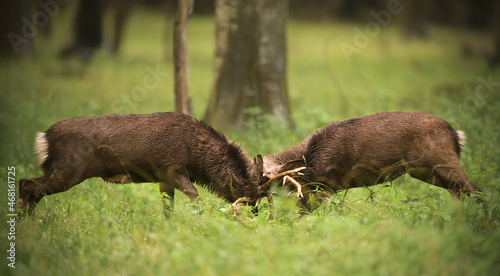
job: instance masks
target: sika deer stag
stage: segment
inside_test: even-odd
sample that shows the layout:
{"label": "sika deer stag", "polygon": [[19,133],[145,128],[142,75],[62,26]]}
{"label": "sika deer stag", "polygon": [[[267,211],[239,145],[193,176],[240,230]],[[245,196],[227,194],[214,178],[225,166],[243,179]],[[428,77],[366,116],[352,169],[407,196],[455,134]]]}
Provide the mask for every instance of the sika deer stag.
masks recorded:
{"label": "sika deer stag", "polygon": [[[415,178],[446,189],[455,197],[459,197],[462,192],[468,195],[485,192],[466,176],[459,162],[459,156],[464,146],[466,137],[462,131],[455,130],[442,118],[424,112],[382,112],[344,121],[330,123],[305,139],[302,143],[280,153],[264,156],[264,173],[271,178],[281,172],[301,167],[306,167],[302,172],[304,176],[294,177],[300,184],[309,183],[309,185],[303,186],[304,196],[300,203],[309,211],[313,208],[309,201],[311,188],[317,187],[330,193],[342,189],[373,185],[393,180],[406,173]],[[268,188],[261,185],[260,189]]]}
{"label": "sika deer stag", "polygon": [[160,192],[168,194],[170,205],[164,201],[166,209],[173,209],[175,189],[179,190],[193,200],[199,195],[191,181],[196,181],[231,203],[243,197],[247,201],[254,202],[262,196],[258,189],[263,180],[263,165],[261,155],[253,160],[236,144],[206,124],[188,116],[177,113],[155,113],[153,114],[116,114],[99,116],[79,117],[61,121],[53,125],[46,131],[37,135],[35,146],[44,175],[37,178],[25,178],[20,180],[18,205],[22,213],[32,213],[37,203],[45,196],[65,191],[89,178],[98,177],[110,182],[119,183],[159,182]]}

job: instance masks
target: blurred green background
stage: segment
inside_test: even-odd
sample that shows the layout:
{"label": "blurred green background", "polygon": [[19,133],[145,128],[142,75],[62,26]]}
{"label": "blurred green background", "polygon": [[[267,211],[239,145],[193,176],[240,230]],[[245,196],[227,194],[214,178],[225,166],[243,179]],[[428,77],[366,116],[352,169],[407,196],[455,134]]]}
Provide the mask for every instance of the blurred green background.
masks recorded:
{"label": "blurred green background", "polygon": [[[8,268],[4,257],[1,270],[13,275],[39,274],[44,275],[249,275],[497,275],[500,270],[500,176],[499,172],[500,70],[489,66],[489,56],[493,54],[494,37],[490,21],[439,22],[431,17],[425,22],[426,36],[417,40],[405,37],[405,12],[393,16],[391,24],[383,28],[348,59],[341,50],[341,43],[355,44],[357,30],[374,20],[369,13],[385,6],[370,6],[364,2],[348,17],[335,10],[335,1],[326,1],[323,7],[316,2],[308,7],[298,1],[291,1],[288,25],[288,85],[295,127],[288,129],[264,116],[248,123],[246,131],[226,134],[253,155],[279,151],[300,142],[308,135],[329,122],[388,110],[421,110],[443,117],[454,127],[467,133],[468,143],[460,161],[471,179],[486,190],[490,199],[489,209],[484,209],[467,198],[455,203],[446,191],[405,176],[387,185],[349,190],[333,196],[311,214],[299,219],[294,200],[279,197],[276,204],[276,221],[267,223],[268,206],[263,206],[259,217],[247,211],[239,218],[234,218],[229,210],[230,205],[200,188],[200,211],[195,211],[186,196],[176,196],[176,209],[170,218],[163,217],[156,184],[112,185],[97,179],[88,180],[65,193],[50,196],[41,201],[35,217],[18,221],[16,237],[17,244],[16,269]],[[33,150],[34,136],[57,121],[72,117],[120,112],[145,113],[174,110],[172,56],[171,52],[173,15],[165,12],[168,7],[140,4],[133,9],[125,28],[121,49],[116,57],[107,52],[112,23],[109,9],[104,15],[104,45],[88,63],[77,58],[58,59],[59,50],[70,40],[75,5],[64,6],[53,18],[50,37],[35,35],[33,53],[0,60],[1,173],[6,179],[8,166],[16,166],[17,178],[38,176],[39,172]],[[189,22],[190,81],[195,117],[203,118],[212,85],[213,71],[215,19],[208,4],[196,9]],[[157,86],[138,95],[134,89],[141,87],[146,76],[150,76],[157,81]],[[6,230],[2,226],[1,250],[6,250]],[[7,199],[4,195],[0,201],[2,211],[7,208]],[[460,11],[460,4],[451,5]]]}

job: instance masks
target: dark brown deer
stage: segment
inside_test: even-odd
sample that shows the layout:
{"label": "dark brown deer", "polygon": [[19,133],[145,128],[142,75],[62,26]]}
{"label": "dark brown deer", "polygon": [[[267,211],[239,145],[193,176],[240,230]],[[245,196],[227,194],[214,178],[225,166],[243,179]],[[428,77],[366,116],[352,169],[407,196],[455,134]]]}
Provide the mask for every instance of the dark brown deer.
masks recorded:
{"label": "dark brown deer", "polygon": [[160,192],[168,194],[169,204],[164,201],[166,209],[173,209],[175,189],[179,190],[193,200],[199,195],[192,181],[196,181],[230,202],[234,202],[241,198],[251,202],[261,197],[258,191],[259,184],[263,182],[262,156],[252,159],[235,143],[205,123],[179,113],[155,113],[153,114],[117,114],[97,116],[79,117],[61,121],[52,126],[46,131],[37,135],[35,146],[44,175],[37,178],[25,178],[20,180],[18,207],[24,212],[32,213],[37,203],[45,196],[65,191],[89,178],[98,177],[113,183],[126,183],[159,182]]}
{"label": "dark brown deer", "polygon": [[[313,208],[309,202],[311,189],[318,188],[330,193],[343,189],[373,185],[393,180],[406,173],[415,178],[446,189],[455,197],[459,197],[462,192],[468,195],[484,192],[466,176],[459,162],[459,156],[465,144],[464,132],[454,129],[442,118],[424,112],[383,112],[343,121],[330,123],[306,138],[302,143],[280,153],[264,156],[264,171],[267,177],[272,178],[281,172],[301,167],[307,167],[301,172],[304,176],[294,177],[300,184],[310,183],[302,187],[305,197],[300,201],[304,207],[309,210]],[[259,187],[266,190],[268,185]]]}

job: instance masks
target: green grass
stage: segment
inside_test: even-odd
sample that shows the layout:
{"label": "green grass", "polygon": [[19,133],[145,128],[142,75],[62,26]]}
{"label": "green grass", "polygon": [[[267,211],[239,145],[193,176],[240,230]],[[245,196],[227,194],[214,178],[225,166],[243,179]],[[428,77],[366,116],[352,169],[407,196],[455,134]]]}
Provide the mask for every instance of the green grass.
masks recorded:
{"label": "green grass", "polygon": [[[500,81],[500,71],[489,72],[481,57],[462,57],[459,45],[465,41],[479,46],[492,44],[487,34],[432,27],[429,40],[409,42],[402,40],[398,26],[392,25],[385,29],[348,62],[339,49],[340,42],[352,43],[355,24],[334,22],[315,23],[290,20],[288,27],[288,75],[289,89],[296,126],[294,130],[289,130],[265,118],[249,123],[247,133],[227,133],[252,155],[278,151],[296,144],[313,131],[329,122],[386,110],[422,110],[444,117],[456,128],[466,131],[469,141],[461,160],[466,173],[489,194],[490,204],[486,211],[466,197],[457,203],[443,190],[405,176],[387,185],[356,189],[334,195],[310,215],[300,218],[294,200],[277,197],[275,206],[276,220],[268,223],[269,208],[264,204],[258,217],[245,208],[240,218],[233,217],[229,204],[200,188],[199,206],[196,210],[184,195],[177,193],[175,210],[168,219],[163,216],[156,184],[118,185],[108,184],[99,179],[88,180],[67,192],[47,197],[37,206],[37,216],[17,222],[16,245],[16,269],[9,269],[3,257],[2,275],[221,275],[498,275],[500,268],[500,179],[499,171],[500,91],[495,85],[492,90],[476,90],[481,84],[479,77]],[[75,60],[63,61],[56,59],[58,49],[67,42],[70,14],[63,11],[56,19],[52,38],[35,37],[36,56],[0,62],[2,147],[0,175],[6,179],[8,166],[16,166],[16,179],[39,175],[32,146],[36,132],[43,131],[56,121],[76,116],[124,112],[143,113],[174,110],[170,38],[161,11],[137,10],[129,22],[120,58],[112,58],[101,50],[88,65]],[[212,83],[214,43],[214,19],[210,17],[193,17],[190,22],[190,80],[196,117],[203,117]],[[157,65],[162,74],[156,87],[140,97],[133,91]],[[3,253],[7,248],[7,232],[3,223],[0,237]],[[1,196],[1,210],[7,210],[7,197]],[[6,195],[6,185],[2,185],[2,194]],[[128,105],[127,98],[137,98]]]}

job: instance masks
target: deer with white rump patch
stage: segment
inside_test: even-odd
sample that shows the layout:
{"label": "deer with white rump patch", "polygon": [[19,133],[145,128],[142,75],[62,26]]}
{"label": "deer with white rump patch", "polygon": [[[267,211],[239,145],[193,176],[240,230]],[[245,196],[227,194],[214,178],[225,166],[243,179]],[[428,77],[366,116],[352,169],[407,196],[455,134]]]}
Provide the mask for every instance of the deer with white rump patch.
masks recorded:
{"label": "deer with white rump patch", "polygon": [[25,178],[20,180],[18,205],[22,212],[32,213],[37,203],[45,196],[65,191],[89,178],[98,177],[110,182],[121,183],[159,182],[160,192],[168,194],[169,204],[164,201],[166,209],[173,209],[175,189],[179,190],[193,200],[199,195],[191,181],[196,181],[230,202],[236,202],[241,198],[252,203],[267,194],[257,189],[263,181],[262,157],[251,158],[236,144],[206,124],[188,116],[177,113],[154,113],[152,114],[115,114],[98,116],[78,117],[61,121],[51,126],[47,131],[38,134],[35,146],[44,175],[37,178]]}
{"label": "deer with white rump patch", "polygon": [[446,189],[455,197],[459,197],[462,192],[468,195],[485,192],[466,176],[459,162],[459,156],[465,144],[464,132],[454,129],[442,118],[423,112],[382,112],[344,121],[330,123],[306,138],[302,143],[280,153],[264,156],[264,173],[271,178],[281,172],[301,167],[307,167],[300,172],[304,175],[293,179],[303,185],[304,197],[300,202],[309,212],[313,207],[310,203],[310,191],[317,188],[329,193],[344,189],[374,185],[393,180],[406,173],[415,178]]}

